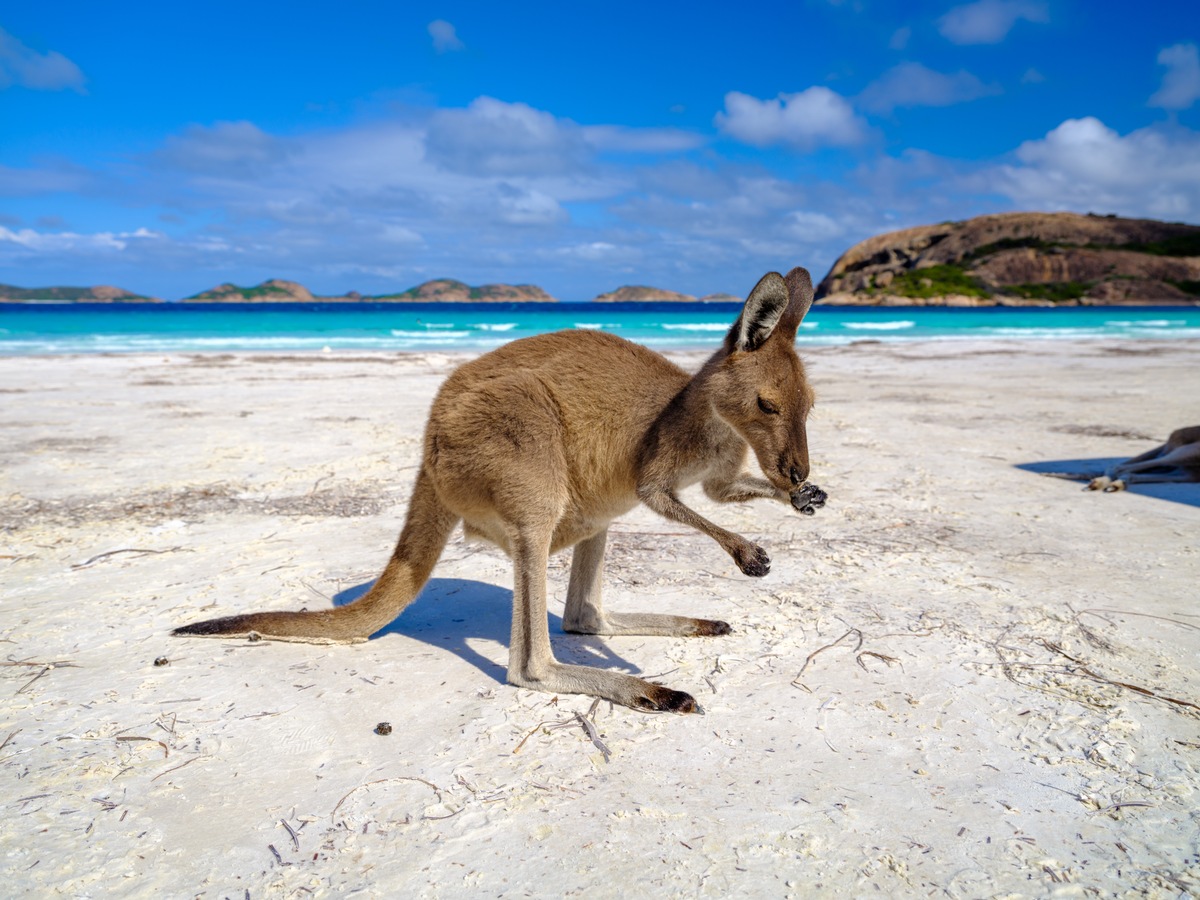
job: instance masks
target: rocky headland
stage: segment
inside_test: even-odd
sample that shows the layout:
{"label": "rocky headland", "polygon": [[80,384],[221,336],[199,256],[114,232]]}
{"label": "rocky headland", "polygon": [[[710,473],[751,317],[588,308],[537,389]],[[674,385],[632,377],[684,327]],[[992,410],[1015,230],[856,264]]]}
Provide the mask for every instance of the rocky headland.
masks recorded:
{"label": "rocky headland", "polygon": [[817,288],[818,301],[831,304],[893,305],[1049,305],[1200,304],[1200,227],[1186,224],[1068,213],[1008,213],[906,229],[873,237],[853,246],[839,258]]}

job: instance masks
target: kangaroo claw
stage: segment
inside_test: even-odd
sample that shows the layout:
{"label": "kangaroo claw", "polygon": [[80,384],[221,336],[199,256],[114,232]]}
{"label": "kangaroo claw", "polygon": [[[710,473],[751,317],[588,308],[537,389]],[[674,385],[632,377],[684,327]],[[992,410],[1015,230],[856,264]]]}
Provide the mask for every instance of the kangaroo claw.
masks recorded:
{"label": "kangaroo claw", "polygon": [[791,505],[804,515],[814,515],[817,509],[824,506],[828,498],[828,494],[816,485],[808,483],[790,495]]}
{"label": "kangaroo claw", "polygon": [[735,561],[743,573],[752,577],[762,577],[770,573],[770,559],[766,552],[759,546],[747,543],[746,547],[739,551],[735,557]]}

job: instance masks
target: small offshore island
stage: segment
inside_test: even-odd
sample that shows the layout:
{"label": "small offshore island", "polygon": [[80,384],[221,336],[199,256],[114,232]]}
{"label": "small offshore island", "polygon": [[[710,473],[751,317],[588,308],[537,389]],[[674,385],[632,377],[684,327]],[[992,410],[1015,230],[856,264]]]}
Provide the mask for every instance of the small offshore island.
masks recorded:
{"label": "small offshore island", "polygon": [[[1035,306],[1200,305],[1200,226],[1093,214],[1020,212],[980,216],[963,221],[915,227],[879,235],[856,244],[840,256],[817,288],[817,303],[831,305],[892,306]],[[298,282],[272,278],[250,288],[224,283],[175,302],[185,303],[554,303],[558,300],[536,285],[489,284],[474,286],[443,277],[394,293],[364,295],[352,290],[337,296],[315,295]],[[0,303],[163,303],[161,299],[112,286],[22,288],[0,284]],[[740,302],[741,298],[719,292],[700,297],[660,288],[628,285],[596,296],[592,302]]]}

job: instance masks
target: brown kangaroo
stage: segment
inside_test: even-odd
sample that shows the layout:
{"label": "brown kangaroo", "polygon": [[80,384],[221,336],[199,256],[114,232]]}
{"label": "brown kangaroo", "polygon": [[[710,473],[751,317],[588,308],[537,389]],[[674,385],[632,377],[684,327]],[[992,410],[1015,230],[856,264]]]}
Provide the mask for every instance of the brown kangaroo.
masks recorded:
{"label": "brown kangaroo", "polygon": [[[761,547],[708,521],[677,498],[678,489],[699,482],[710,498],[727,503],[765,497],[788,503],[809,516],[825,503],[826,492],[806,481],[810,472],[805,423],[814,399],[794,347],[795,334],[814,297],[809,272],[797,267],[785,278],[770,272],[754,288],[721,347],[693,377],[648,348],[596,331],[563,331],[515,341],[466,363],[450,375],[435,398],[425,432],[423,460],[400,539],[383,573],[363,597],[344,607],[316,611],[252,613],[201,622],[175,629],[176,635],[245,636],[323,643],[361,641],[388,624],[414,599],[427,580],[455,525],[462,521],[466,535],[490,540],[508,553],[514,564],[513,619],[507,682],[543,691],[590,694],[635,708],[686,713],[697,709],[693,696],[628,675],[554,660],[547,620],[546,570],[549,554],[574,546],[563,625],[571,633],[691,636],[728,634],[726,622],[669,615],[607,612],[601,603],[601,572],[609,523],[641,502],[666,517],[713,537],[747,576],[767,575],[771,563]],[[748,446],[753,449],[765,479],[742,474]]]}

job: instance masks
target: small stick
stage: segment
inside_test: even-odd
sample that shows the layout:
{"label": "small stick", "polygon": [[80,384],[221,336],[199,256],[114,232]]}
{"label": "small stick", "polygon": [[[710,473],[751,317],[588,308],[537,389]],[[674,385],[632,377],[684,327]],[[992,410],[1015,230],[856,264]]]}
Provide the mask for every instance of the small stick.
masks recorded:
{"label": "small stick", "polygon": [[16,729],[8,734],[0,744],[0,752],[4,749],[16,734],[18,734],[22,729]]}
{"label": "small stick", "polygon": [[855,656],[858,664],[864,671],[868,671],[862,657],[867,656],[878,659],[890,667],[894,663],[900,664],[903,669],[898,658],[871,651],[862,651]]}
{"label": "small stick", "polygon": [[300,846],[298,836],[296,832],[284,818],[280,823],[288,832],[293,842],[295,850],[299,852]]}
{"label": "small stick", "polygon": [[48,664],[37,674],[16,691],[16,694],[20,694],[27,690],[35,682],[55,668],[52,664]]}
{"label": "small stick", "polygon": [[854,649],[856,653],[861,649],[863,642],[863,636],[860,630],[856,628],[850,628],[849,630],[832,643],[819,648],[811,653],[806,659],[800,671],[792,682],[793,685],[797,685],[798,681],[813,661],[817,655],[841,643],[844,639],[853,635],[857,635],[858,640]]}
{"label": "small stick", "polygon": [[606,763],[610,761],[611,754],[609,749],[600,738],[596,729],[591,720],[583,715],[575,713],[576,718],[582,726],[585,732],[593,744],[599,749],[603,756]]}
{"label": "small stick", "polygon": [[337,811],[345,800],[352,794],[359,789],[373,785],[397,780],[418,782],[424,784],[433,790],[437,796],[439,801],[441,801],[442,795],[440,789],[432,783],[422,778],[410,776],[392,776],[394,777],[380,779],[364,783],[352,789],[341,798],[330,813],[331,818]]}
{"label": "small stick", "polygon": [[545,726],[555,724],[550,721],[544,721],[539,723],[528,733],[525,736],[512,751],[514,755],[520,752],[525,743],[536,733]]}
{"label": "small stick", "polygon": [[120,736],[115,738],[116,741],[121,742],[144,741],[151,741],[160,745],[164,751],[164,758],[169,757],[169,751],[167,746],[163,741],[148,737],[134,736]]}
{"label": "small stick", "polygon": [[1121,809],[1127,807],[1142,807],[1157,808],[1156,804],[1145,801],[1128,801],[1116,803],[1096,810],[1093,812],[1107,812]]}
{"label": "small stick", "polygon": [[154,555],[175,552],[193,552],[187,548],[178,546],[160,550],[140,548],[125,548],[113,550],[98,554],[80,563],[71,565],[71,569],[76,570],[88,567],[101,560],[120,554]]}
{"label": "small stick", "polygon": [[1103,619],[1098,613],[1106,613],[1118,615],[1136,616],[1160,620],[1195,630],[1200,630],[1200,626],[1190,623],[1152,614],[1143,613],[1123,610],[1100,608],[1081,609],[1077,615],[1091,614]]}
{"label": "small stick", "polygon": [[175,771],[184,767],[202,757],[196,756],[177,766],[171,768],[153,777],[150,781],[154,781],[163,776],[171,772]]}

